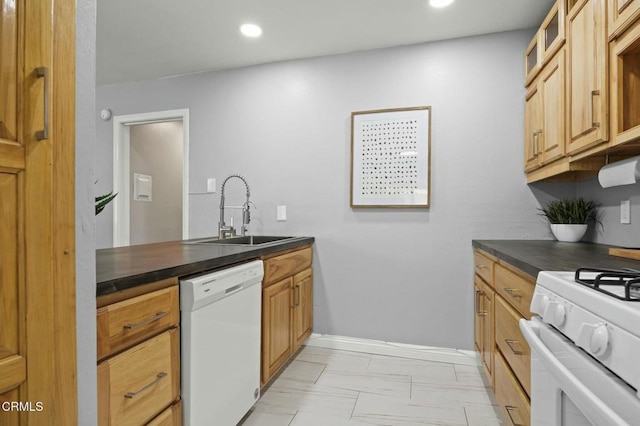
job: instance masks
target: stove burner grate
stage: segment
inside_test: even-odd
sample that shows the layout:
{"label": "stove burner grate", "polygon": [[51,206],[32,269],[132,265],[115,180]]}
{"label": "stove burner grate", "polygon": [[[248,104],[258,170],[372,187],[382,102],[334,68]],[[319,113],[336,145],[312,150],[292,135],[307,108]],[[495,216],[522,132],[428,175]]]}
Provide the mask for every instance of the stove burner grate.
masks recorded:
{"label": "stove burner grate", "polygon": [[[575,282],[581,284],[620,300],[631,301],[640,301],[640,271],[629,269],[619,270],[615,270],[596,268],[589,268],[583,267],[577,269],[575,273]],[[615,286],[624,287],[624,296],[616,294],[601,287],[602,286]],[[594,278],[587,278],[580,273],[597,274]]]}

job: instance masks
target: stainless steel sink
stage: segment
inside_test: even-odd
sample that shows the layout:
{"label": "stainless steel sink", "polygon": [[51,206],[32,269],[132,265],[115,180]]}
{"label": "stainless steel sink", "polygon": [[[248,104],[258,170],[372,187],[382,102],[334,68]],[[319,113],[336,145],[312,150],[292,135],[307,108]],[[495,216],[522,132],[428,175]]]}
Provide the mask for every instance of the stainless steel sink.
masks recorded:
{"label": "stainless steel sink", "polygon": [[264,236],[250,235],[248,236],[240,236],[223,239],[213,238],[187,242],[187,244],[209,244],[232,245],[257,246],[280,242],[281,241],[291,239],[298,237],[280,236]]}

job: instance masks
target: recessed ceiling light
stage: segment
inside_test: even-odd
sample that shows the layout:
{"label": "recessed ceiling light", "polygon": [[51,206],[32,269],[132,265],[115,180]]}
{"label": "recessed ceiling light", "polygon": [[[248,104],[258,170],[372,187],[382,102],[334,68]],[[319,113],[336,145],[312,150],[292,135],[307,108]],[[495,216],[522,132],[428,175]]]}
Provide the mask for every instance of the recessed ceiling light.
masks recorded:
{"label": "recessed ceiling light", "polygon": [[440,8],[445,7],[451,4],[455,0],[429,0],[429,4],[433,7],[436,8]]}
{"label": "recessed ceiling light", "polygon": [[240,26],[240,31],[244,36],[253,38],[258,37],[262,35],[262,28],[257,25],[248,23]]}

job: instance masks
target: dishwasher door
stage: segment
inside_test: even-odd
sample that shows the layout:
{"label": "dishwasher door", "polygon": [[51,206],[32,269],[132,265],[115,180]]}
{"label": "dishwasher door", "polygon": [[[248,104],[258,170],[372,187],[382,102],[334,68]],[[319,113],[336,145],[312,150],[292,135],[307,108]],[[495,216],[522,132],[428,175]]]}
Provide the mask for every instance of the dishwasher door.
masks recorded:
{"label": "dishwasher door", "polygon": [[235,426],[259,398],[260,377],[261,301],[262,260],[249,263],[190,279],[181,281],[181,374],[184,424],[188,426],[206,426],[210,425]]}

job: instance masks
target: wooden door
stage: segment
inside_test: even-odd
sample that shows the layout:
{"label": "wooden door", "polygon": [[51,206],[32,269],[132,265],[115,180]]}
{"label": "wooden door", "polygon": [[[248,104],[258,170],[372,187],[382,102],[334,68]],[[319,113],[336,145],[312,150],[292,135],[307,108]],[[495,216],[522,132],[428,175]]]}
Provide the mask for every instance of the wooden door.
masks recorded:
{"label": "wooden door", "polygon": [[569,44],[569,126],[570,132],[567,153],[575,153],[608,140],[608,74],[607,35],[604,21],[606,16],[605,0],[582,0],[575,2],[569,13],[568,36]]}
{"label": "wooden door", "polygon": [[262,330],[262,382],[266,383],[269,379],[288,359],[293,352],[291,335],[292,327],[292,312],[293,308],[292,295],[293,278],[289,277],[263,289],[262,298],[262,315],[263,319]]}
{"label": "wooden door", "polygon": [[527,89],[525,104],[525,139],[524,143],[525,163],[525,171],[532,171],[540,166],[539,157],[539,142],[540,136],[543,132],[542,111],[542,96],[539,87],[538,79]]}
{"label": "wooden door", "polygon": [[565,127],[565,51],[561,50],[546,66],[543,70],[540,80],[540,89],[542,93],[543,105],[543,125],[544,131],[538,138],[539,150],[541,158],[540,163],[545,164],[564,156],[565,150],[565,140],[566,136]]}
{"label": "wooden door", "polygon": [[293,341],[293,352],[297,350],[311,333],[312,329],[313,315],[313,301],[312,270],[310,268],[294,276],[293,287],[293,303],[294,307],[293,320],[293,331],[292,335]]}
{"label": "wooden door", "polygon": [[[9,402],[0,411],[0,424],[4,426],[23,425],[75,425],[77,421],[75,310],[75,210],[74,206],[75,62],[75,0],[52,0],[0,0],[0,245],[0,402]],[[45,130],[47,120],[48,135],[39,133]]]}

